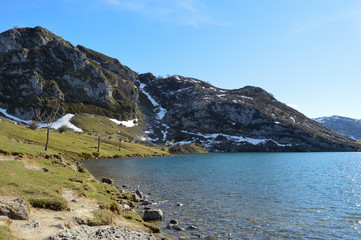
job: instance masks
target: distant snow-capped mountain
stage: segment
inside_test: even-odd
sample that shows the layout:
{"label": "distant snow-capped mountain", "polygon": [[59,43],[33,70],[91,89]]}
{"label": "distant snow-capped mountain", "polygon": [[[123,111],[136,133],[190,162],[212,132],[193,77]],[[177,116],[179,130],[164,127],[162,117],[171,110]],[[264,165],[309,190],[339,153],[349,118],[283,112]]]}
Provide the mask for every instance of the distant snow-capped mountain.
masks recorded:
{"label": "distant snow-capped mountain", "polygon": [[356,140],[361,140],[361,120],[359,119],[354,119],[345,117],[337,116],[333,116],[329,117],[325,117],[315,118],[314,120],[320,123],[330,129],[334,131]]}

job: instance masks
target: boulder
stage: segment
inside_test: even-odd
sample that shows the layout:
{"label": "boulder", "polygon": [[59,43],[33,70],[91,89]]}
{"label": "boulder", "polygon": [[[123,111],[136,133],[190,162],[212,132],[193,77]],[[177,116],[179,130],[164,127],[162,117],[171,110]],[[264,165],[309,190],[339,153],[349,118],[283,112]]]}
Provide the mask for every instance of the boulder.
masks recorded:
{"label": "boulder", "polygon": [[163,219],[163,214],[162,210],[158,209],[149,209],[151,210],[146,210],[144,213],[143,220],[146,221],[158,221]]}
{"label": "boulder", "polygon": [[130,206],[126,204],[122,204],[121,207],[122,205],[123,210],[127,211],[131,210],[131,207]]}
{"label": "boulder", "polygon": [[113,185],[114,181],[113,179],[107,178],[102,178],[102,183],[105,183]]}
{"label": "boulder", "polygon": [[143,198],[143,196],[141,192],[137,189],[135,192],[137,194],[139,198]]}
{"label": "boulder", "polygon": [[13,200],[0,202],[0,215],[6,216],[10,218],[10,219],[19,220],[28,220],[29,218],[29,212],[28,208],[26,204],[23,200],[19,199],[17,199]]}
{"label": "boulder", "polygon": [[139,198],[137,194],[132,194],[131,197],[132,197],[132,201],[135,202],[140,202],[141,199]]}

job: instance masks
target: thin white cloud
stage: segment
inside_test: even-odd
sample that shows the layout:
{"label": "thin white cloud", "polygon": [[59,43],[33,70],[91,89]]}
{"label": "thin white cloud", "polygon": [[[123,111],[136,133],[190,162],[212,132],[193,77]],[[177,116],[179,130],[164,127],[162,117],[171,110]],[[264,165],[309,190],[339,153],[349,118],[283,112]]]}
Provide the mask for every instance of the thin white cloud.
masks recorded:
{"label": "thin white cloud", "polygon": [[220,22],[215,20],[213,11],[207,7],[204,0],[97,0],[101,3],[109,6],[115,9],[126,11],[131,11],[146,17],[152,19],[163,22],[169,23],[173,23],[181,25],[186,25],[195,27],[199,27],[203,25],[217,25],[221,26],[226,25],[224,22]]}

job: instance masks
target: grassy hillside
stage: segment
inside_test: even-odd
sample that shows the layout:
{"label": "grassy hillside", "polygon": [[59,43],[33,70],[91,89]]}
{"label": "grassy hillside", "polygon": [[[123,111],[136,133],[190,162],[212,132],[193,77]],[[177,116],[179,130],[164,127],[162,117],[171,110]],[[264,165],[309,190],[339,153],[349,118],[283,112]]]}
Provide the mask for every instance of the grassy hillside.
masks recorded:
{"label": "grassy hillside", "polygon": [[[170,154],[169,153],[160,149],[161,148],[150,147],[139,144],[127,142],[121,142],[119,147],[119,141],[114,135],[105,133],[107,131],[99,131],[95,134],[83,133],[81,134],[70,131],[63,133],[51,130],[50,133],[49,150],[45,153],[48,155],[62,155],[74,159],[95,158],[93,157],[103,158],[118,157],[116,158],[129,157],[165,156]],[[3,154],[20,155],[26,154],[33,155],[44,154],[44,147],[46,139],[46,129],[40,129],[32,130],[26,127],[13,124],[9,122],[1,121],[0,124],[0,150]],[[98,139],[101,135],[101,141],[99,154],[97,153]]]}
{"label": "grassy hillside", "polygon": [[[63,196],[64,191],[71,191],[77,196],[81,196],[96,201],[97,209],[94,213],[92,218],[83,219],[86,224],[95,225],[112,224],[118,217],[128,219],[133,224],[138,225],[146,229],[152,229],[158,231],[157,227],[145,222],[134,212],[124,212],[117,202],[125,203],[134,206],[129,193],[120,193],[118,189],[111,185],[99,183],[88,171],[80,166],[75,160],[91,158],[134,157],[159,156],[169,155],[169,153],[160,149],[129,142],[121,142],[119,147],[119,140],[111,138],[110,130],[97,128],[97,133],[86,132],[79,134],[72,131],[61,133],[51,130],[50,134],[49,149],[45,153],[44,148],[46,137],[46,129],[39,129],[33,130],[23,126],[0,120],[0,195],[12,198],[20,198],[25,200],[31,208],[41,208],[65,212],[69,211],[69,202]],[[11,233],[8,226],[0,226],[0,239],[11,239]],[[99,153],[97,152],[98,136],[103,136]],[[122,130],[111,124],[103,119],[105,123],[110,125],[117,132]]]}

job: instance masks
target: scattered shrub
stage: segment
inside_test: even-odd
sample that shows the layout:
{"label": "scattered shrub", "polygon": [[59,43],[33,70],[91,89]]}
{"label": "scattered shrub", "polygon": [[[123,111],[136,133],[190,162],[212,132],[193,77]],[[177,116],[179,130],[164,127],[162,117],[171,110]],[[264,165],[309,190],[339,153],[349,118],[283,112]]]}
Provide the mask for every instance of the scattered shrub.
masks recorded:
{"label": "scattered shrub", "polygon": [[93,154],[84,152],[81,153],[82,158],[86,159],[90,159],[93,158]]}
{"label": "scattered shrub", "polygon": [[60,133],[64,133],[69,131],[72,129],[68,127],[69,126],[63,125],[59,128],[58,129],[59,134]]}
{"label": "scattered shrub", "polygon": [[79,166],[78,168],[78,172],[85,173],[89,172],[87,171],[86,168]]}
{"label": "scattered shrub", "polygon": [[51,197],[47,198],[33,198],[29,200],[30,203],[33,207],[38,208],[42,208],[51,210],[56,211],[60,211],[65,210],[68,208],[68,204],[66,200],[64,198],[60,197]]}
{"label": "scattered shrub", "polygon": [[38,128],[38,123],[36,121],[32,121],[29,126],[30,129],[35,130]]}
{"label": "scattered shrub", "polygon": [[122,214],[122,215],[125,219],[138,221],[139,222],[143,222],[143,220],[136,212],[132,211],[127,211]]}
{"label": "scattered shrub", "polygon": [[91,226],[95,226],[108,225],[112,224],[114,217],[113,213],[110,210],[106,209],[99,209],[94,212],[94,218],[92,219],[88,219],[87,225]]}

